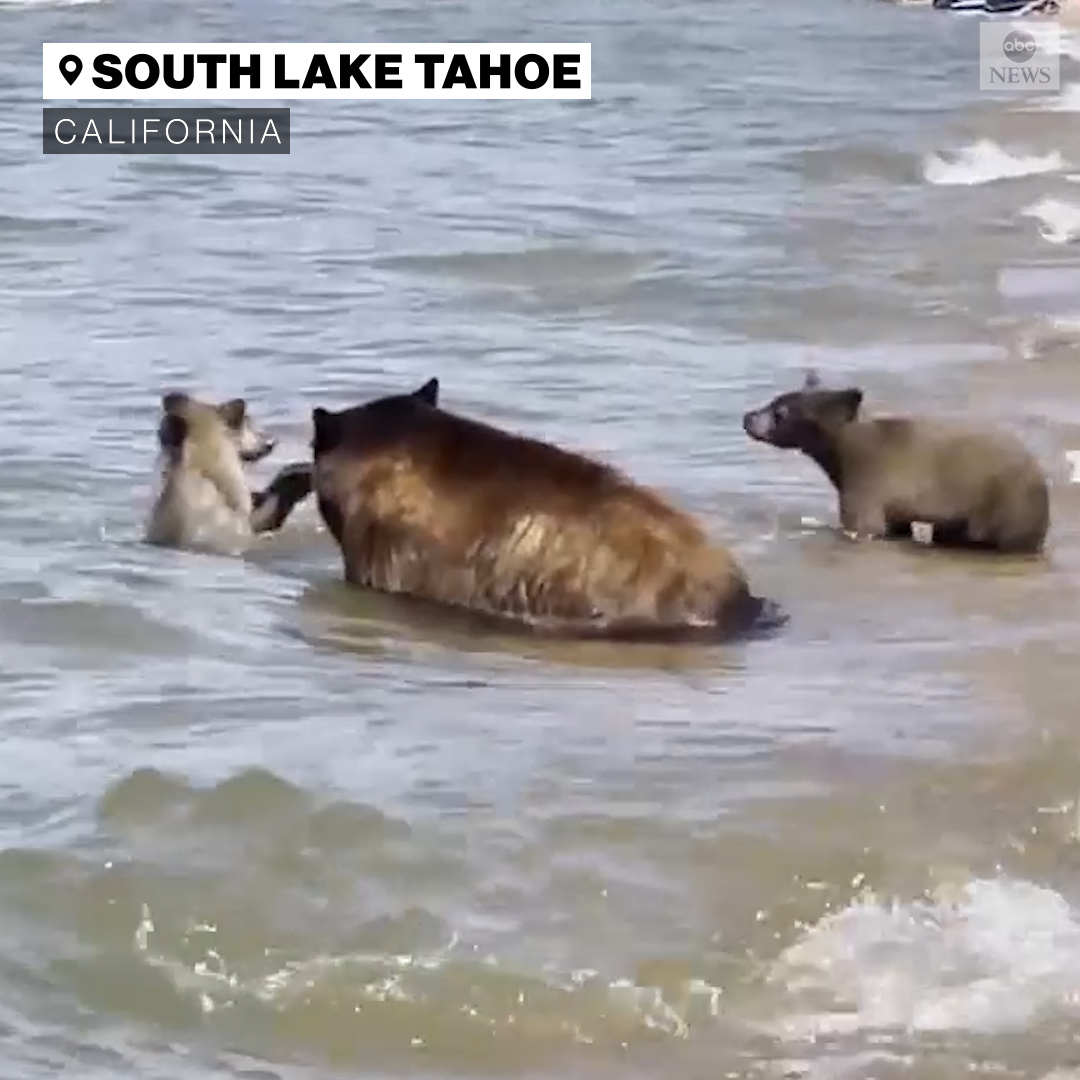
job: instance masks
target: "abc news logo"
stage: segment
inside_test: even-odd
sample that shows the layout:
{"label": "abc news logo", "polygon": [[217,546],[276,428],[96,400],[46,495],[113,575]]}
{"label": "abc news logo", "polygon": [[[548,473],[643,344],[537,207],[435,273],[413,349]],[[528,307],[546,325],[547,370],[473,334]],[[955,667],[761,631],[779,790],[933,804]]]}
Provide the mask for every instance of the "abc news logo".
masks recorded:
{"label": "abc news logo", "polygon": [[1031,35],[1023,31],[1013,30],[1008,33],[1003,42],[1002,47],[1005,57],[1014,63],[1027,64],[1037,53],[1037,43]]}
{"label": "abc news logo", "polygon": [[980,87],[985,90],[1060,90],[1060,62],[1057,50],[1031,33],[1017,26],[1007,27],[987,22],[980,26]]}

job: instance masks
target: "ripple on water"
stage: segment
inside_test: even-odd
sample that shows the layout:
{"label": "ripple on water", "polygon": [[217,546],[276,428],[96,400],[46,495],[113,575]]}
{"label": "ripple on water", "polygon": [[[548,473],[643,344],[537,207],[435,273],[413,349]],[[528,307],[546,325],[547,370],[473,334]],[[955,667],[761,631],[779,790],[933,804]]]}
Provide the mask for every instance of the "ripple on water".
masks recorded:
{"label": "ripple on water", "polygon": [[130,605],[97,601],[64,600],[51,597],[35,599],[20,597],[0,600],[0,638],[12,644],[39,646],[51,650],[74,650],[86,661],[95,653],[110,656],[114,664],[127,666],[133,656],[152,657],[179,657],[207,651],[196,633],[158,619]]}
{"label": "ripple on water", "polygon": [[[271,1052],[311,1062],[411,1070],[427,1065],[501,1075],[640,1055],[655,1047],[667,1056],[737,1034],[745,1048],[758,1039],[759,1060],[800,1075],[825,1067],[847,1072],[877,1053],[896,1063],[928,1035],[998,1037],[1040,1026],[1059,1054],[1077,1014],[1080,918],[1065,894],[1016,874],[964,874],[961,857],[948,866],[947,846],[919,844],[920,830],[944,809],[962,772],[943,768],[921,816],[822,801],[808,818],[806,793],[786,797],[796,828],[783,836],[751,814],[725,833],[650,817],[651,794],[622,823],[560,810],[530,839],[510,820],[487,832],[485,853],[449,821],[400,817],[355,800],[319,795],[263,768],[241,769],[208,786],[143,767],[114,780],[97,802],[97,836],[77,852],[11,847],[0,853],[0,920],[19,944],[5,952],[5,964],[91,1012],[90,1030],[136,1020],[161,1036],[199,1034],[253,1056]],[[598,886],[630,888],[645,836],[692,871],[656,896],[657,919],[676,900],[722,907],[725,930],[692,948],[624,949],[615,906],[605,920]],[[596,941],[569,951],[560,916],[591,924]],[[624,956],[622,965],[598,960],[606,943]],[[913,793],[886,781],[882,799]],[[928,875],[936,881],[919,896],[910,886]],[[490,875],[495,851],[504,872]]]}
{"label": "ripple on water", "polygon": [[179,156],[136,158],[123,164],[124,173],[133,177],[165,178],[202,183],[219,180],[229,180],[232,174],[229,169],[216,163]]}
{"label": "ripple on water", "polygon": [[116,231],[121,225],[94,218],[32,216],[0,214],[0,258],[11,256],[3,250],[13,244],[26,244],[38,247],[54,244],[65,245],[80,241],[91,243],[103,236]]}
{"label": "ripple on water", "polygon": [[646,253],[586,248],[568,244],[520,251],[484,252],[462,252],[438,255],[403,255],[376,259],[374,265],[377,269],[459,278],[480,284],[530,288],[557,285],[561,287],[579,287],[584,284],[628,282],[657,262],[657,257]]}
{"label": "ripple on water", "polygon": [[245,769],[209,787],[194,787],[178,776],[141,768],[115,781],[98,802],[99,838],[82,854],[11,848],[0,853],[0,918],[23,925],[39,946],[33,972],[99,1015],[97,1023],[135,1018],[165,1031],[203,1030],[255,1054],[269,1043],[314,1060],[415,1066],[427,1060],[480,1071],[515,1069],[591,1048],[604,1052],[687,1036],[688,1025],[712,1023],[717,993],[689,979],[681,964],[662,963],[608,976],[553,957],[532,959],[498,941],[516,921],[472,919],[460,902],[468,894],[470,874],[464,838],[432,821],[421,826],[354,802],[317,797],[264,769]]}

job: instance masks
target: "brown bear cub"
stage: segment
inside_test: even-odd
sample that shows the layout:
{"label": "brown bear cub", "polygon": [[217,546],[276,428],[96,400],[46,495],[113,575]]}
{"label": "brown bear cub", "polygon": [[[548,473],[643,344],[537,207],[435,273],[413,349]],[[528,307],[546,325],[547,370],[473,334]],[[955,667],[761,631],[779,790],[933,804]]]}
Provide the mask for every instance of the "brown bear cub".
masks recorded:
{"label": "brown bear cub", "polygon": [[231,552],[240,551],[256,535],[280,529],[295,507],[312,492],[312,470],[309,463],[295,463],[280,470],[268,487],[255,493],[249,489],[243,466],[265,459],[274,449],[275,442],[253,426],[245,400],[239,398],[220,404],[205,402],[178,390],[162,395],[158,442],[161,465],[161,484],[146,525],[145,539],[154,545]]}
{"label": "brown bear cub", "polygon": [[943,421],[898,417],[860,418],[863,391],[857,388],[827,389],[811,371],[802,389],[777,396],[764,407],[744,414],[743,429],[753,439],[779,448],[799,450],[821,467],[838,494],[840,523],[845,533],[864,538],[910,538],[923,543],[1017,554],[1035,554],[1042,548],[1050,523],[1048,480],[1037,461],[1021,441],[1007,433],[970,430]]}
{"label": "brown bear cub", "polygon": [[312,412],[314,480],[320,514],[341,549],[346,580],[352,584],[451,606],[537,633],[569,637],[669,640],[713,639],[779,628],[787,618],[775,604],[753,595],[733,555],[713,545],[693,518],[609,466],[560,448],[440,409],[436,378],[412,393],[388,396],[337,413],[316,407]]}

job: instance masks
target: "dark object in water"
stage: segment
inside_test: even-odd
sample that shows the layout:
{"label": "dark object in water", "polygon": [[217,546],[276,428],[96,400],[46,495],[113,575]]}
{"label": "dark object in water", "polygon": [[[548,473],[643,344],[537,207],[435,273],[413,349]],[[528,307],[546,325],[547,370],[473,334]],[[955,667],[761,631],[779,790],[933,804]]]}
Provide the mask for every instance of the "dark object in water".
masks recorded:
{"label": "dark object in water", "polygon": [[1057,0],[933,0],[933,8],[955,12],[972,13],[1025,15],[1032,14],[1052,14],[1058,12],[1059,6]]}

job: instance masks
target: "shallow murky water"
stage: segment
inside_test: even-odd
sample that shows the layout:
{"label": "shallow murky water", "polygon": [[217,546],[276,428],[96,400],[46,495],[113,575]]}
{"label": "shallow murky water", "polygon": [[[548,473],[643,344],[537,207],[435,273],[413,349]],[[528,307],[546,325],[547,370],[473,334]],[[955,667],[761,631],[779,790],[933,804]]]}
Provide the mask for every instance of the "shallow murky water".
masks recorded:
{"label": "shallow murky water", "polygon": [[[863,0],[724,3],[379,4],[110,0],[0,5],[0,455],[0,1051],[4,1075],[150,1078],[404,1076],[945,1078],[963,1074],[1067,1079],[1080,1067],[1080,737],[1076,725],[1080,508],[1068,453],[1080,449],[1080,147],[1075,41],[1060,98],[1033,103],[978,94],[976,21]],[[157,400],[167,385],[248,398],[260,419],[302,454],[309,411],[412,385],[437,374],[448,406],[608,456],[701,514],[793,618],[782,638],[716,651],[549,646],[475,637],[341,587],[337,556],[308,506],[282,535],[241,560],[147,550],[137,539],[151,492]],[[293,104],[293,153],[287,158],[43,158],[38,137],[42,40],[529,40],[592,41],[594,102]],[[1015,428],[1037,449],[1054,478],[1054,539],[1045,562],[971,560],[838,541],[832,496],[811,466],[745,440],[738,417],[799,377],[806,363],[865,387],[870,408],[963,412]]]}

